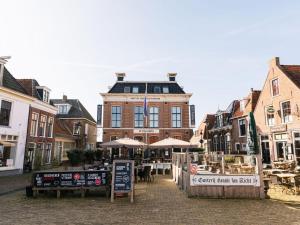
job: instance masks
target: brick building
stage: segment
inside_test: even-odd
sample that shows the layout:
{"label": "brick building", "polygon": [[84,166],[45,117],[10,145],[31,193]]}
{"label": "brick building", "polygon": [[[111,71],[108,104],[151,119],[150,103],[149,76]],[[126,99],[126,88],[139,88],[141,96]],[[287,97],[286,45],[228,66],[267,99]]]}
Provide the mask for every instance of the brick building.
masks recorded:
{"label": "brick building", "polygon": [[[176,81],[176,74],[168,74],[169,81],[149,82],[151,81],[139,82],[124,81],[125,74],[117,73],[117,81],[107,93],[102,93],[103,101],[103,142],[107,142],[119,138],[127,137],[139,140],[149,144],[159,141],[168,137],[189,141],[193,133],[190,124],[189,101],[192,94],[186,93],[179,85]],[[146,97],[147,117],[144,117],[144,104]]]}
{"label": "brick building", "polygon": [[235,100],[231,102],[231,103],[227,108],[226,110],[218,110],[215,115],[214,125],[208,130],[208,151],[223,152],[229,155],[232,151],[232,140],[231,142],[232,130],[233,126],[232,125],[232,119],[234,114],[239,107],[240,102],[237,100]]}
{"label": "brick building", "polygon": [[57,125],[55,128],[55,154],[59,161],[67,159],[67,151],[75,148],[83,150],[90,149],[95,149],[96,147],[97,131],[96,122],[94,119],[78,99],[68,99],[65,94],[62,99],[51,99],[51,102],[58,108],[58,112],[56,118]]}
{"label": "brick building", "polygon": [[22,85],[25,90],[26,90],[27,94],[39,100],[39,105],[34,104],[30,104],[28,121],[27,138],[25,151],[24,164],[25,167],[29,167],[29,169],[35,169],[40,167],[41,165],[46,166],[50,166],[54,158],[53,156],[54,150],[54,119],[57,112],[57,108],[50,104],[49,98],[51,90],[45,86],[40,86],[36,80],[32,79],[17,79],[18,83]]}
{"label": "brick building", "polygon": [[268,162],[270,157],[272,162],[279,159],[288,160],[296,160],[300,165],[300,65],[281,65],[278,57],[271,60],[267,77],[265,82],[254,113],[259,134],[262,154],[264,161]]}
{"label": "brick building", "polygon": [[239,154],[240,153],[246,153],[247,139],[248,128],[249,124],[248,121],[248,117],[250,112],[254,112],[260,93],[260,91],[251,89],[251,91],[248,95],[248,96],[240,100],[236,110],[235,111],[232,118],[231,119],[232,128],[230,140],[231,140],[231,153]]}

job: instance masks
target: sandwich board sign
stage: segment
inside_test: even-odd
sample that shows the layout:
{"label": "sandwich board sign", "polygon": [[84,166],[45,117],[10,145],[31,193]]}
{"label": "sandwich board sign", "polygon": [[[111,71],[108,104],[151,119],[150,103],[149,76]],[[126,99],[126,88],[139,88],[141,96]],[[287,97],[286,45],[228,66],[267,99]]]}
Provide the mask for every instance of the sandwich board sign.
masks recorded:
{"label": "sandwich board sign", "polygon": [[134,161],[132,160],[114,160],[113,163],[112,183],[111,194],[111,202],[114,202],[115,194],[126,193],[130,194],[130,201],[133,202],[134,188]]}

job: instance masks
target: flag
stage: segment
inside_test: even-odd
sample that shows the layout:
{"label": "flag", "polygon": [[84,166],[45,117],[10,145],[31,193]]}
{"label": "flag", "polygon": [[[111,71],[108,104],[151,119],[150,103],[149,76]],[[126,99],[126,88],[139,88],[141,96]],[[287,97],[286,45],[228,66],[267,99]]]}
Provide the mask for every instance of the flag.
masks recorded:
{"label": "flag", "polygon": [[249,115],[249,124],[248,128],[247,143],[247,151],[249,155],[258,154],[259,154],[259,150],[257,136],[256,125],[254,116],[252,112],[250,112]]}
{"label": "flag", "polygon": [[146,96],[145,95],[144,102],[144,117],[147,117],[148,115],[148,109]]}

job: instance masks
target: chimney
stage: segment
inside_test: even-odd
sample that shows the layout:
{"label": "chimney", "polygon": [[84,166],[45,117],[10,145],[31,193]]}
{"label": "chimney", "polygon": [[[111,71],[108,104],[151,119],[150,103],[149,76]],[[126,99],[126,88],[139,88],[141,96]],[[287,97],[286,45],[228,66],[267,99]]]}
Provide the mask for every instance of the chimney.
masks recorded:
{"label": "chimney", "polygon": [[124,81],[124,77],[127,75],[124,73],[116,73],[118,83],[119,82],[123,82]]}
{"label": "chimney", "polygon": [[11,58],[10,56],[0,56],[0,86],[3,86],[4,68],[4,66],[7,62],[7,60]]}
{"label": "chimney", "polygon": [[254,89],[253,88],[250,89],[251,91],[252,94],[254,91]]}
{"label": "chimney", "polygon": [[167,75],[169,79],[169,81],[176,81],[176,79],[177,73],[168,73]]}
{"label": "chimney", "polygon": [[271,59],[269,63],[270,67],[280,66],[280,58],[279,57],[275,57]]}
{"label": "chimney", "polygon": [[67,95],[63,95],[63,100],[66,101],[67,101]]}

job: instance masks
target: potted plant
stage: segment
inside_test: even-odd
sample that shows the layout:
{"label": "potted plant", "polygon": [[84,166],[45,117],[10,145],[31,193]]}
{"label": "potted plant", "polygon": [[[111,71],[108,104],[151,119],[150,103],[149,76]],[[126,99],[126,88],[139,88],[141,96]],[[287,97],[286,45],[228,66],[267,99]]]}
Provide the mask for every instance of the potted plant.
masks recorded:
{"label": "potted plant", "polygon": [[69,166],[69,170],[70,168],[71,170],[76,168],[77,169],[82,169],[82,167],[80,166],[83,161],[84,158],[83,151],[78,149],[74,149],[72,150],[71,150],[67,152],[67,156],[69,161],[70,166],[71,164],[71,169]]}

